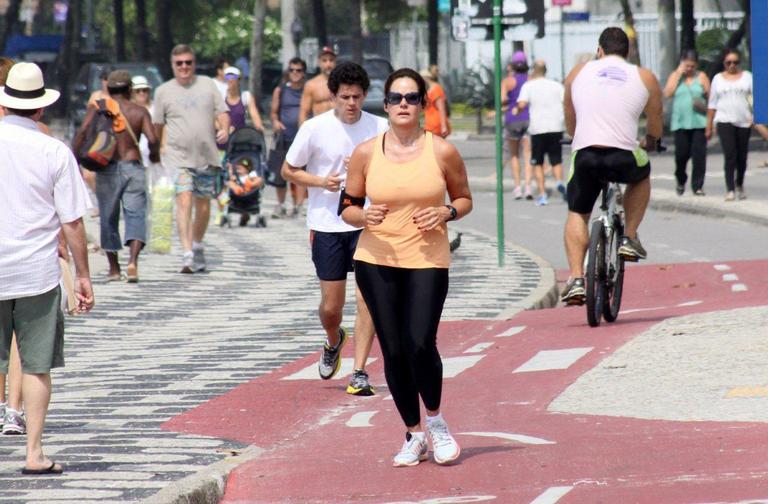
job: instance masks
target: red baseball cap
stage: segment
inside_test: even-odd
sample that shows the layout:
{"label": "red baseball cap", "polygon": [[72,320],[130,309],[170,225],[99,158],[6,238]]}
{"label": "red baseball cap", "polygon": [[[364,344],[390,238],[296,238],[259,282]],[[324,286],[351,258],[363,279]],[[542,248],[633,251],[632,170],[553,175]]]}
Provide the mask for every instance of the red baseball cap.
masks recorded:
{"label": "red baseball cap", "polygon": [[325,46],[321,48],[320,54],[321,56],[325,54],[332,54],[333,56],[337,56],[336,52],[330,47],[329,46]]}

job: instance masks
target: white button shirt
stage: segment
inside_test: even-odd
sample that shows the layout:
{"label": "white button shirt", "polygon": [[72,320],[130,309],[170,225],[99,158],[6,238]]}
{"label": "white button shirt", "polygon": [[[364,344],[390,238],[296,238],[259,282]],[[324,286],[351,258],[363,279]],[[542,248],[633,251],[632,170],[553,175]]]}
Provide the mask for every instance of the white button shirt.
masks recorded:
{"label": "white button shirt", "polygon": [[57,256],[58,235],[62,223],[72,222],[82,217],[92,205],[73,154],[64,143],[39,131],[32,119],[7,114],[0,122],[0,301],[38,295],[49,291],[60,283],[60,271]]}

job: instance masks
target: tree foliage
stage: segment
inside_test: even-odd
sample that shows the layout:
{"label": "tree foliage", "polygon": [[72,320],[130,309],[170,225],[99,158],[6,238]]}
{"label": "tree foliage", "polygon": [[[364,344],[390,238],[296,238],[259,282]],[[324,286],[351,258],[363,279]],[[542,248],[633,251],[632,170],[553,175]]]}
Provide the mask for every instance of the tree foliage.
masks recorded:
{"label": "tree foliage", "polygon": [[[251,32],[253,28],[254,16],[251,11],[245,11],[238,8],[233,8],[222,12],[216,17],[201,21],[194,37],[193,44],[196,50],[203,58],[212,59],[220,56],[224,56],[234,59],[249,52],[251,41]],[[277,62],[282,42],[280,24],[278,20],[268,15],[265,20],[263,34],[263,62]]]}

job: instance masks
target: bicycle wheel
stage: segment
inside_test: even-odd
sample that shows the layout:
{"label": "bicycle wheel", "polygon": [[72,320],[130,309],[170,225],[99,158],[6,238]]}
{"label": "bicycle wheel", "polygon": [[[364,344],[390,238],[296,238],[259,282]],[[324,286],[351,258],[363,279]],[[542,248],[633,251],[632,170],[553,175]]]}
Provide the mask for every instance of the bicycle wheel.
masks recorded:
{"label": "bicycle wheel", "polygon": [[602,317],[605,294],[605,241],[604,226],[601,220],[593,221],[590,237],[587,271],[585,280],[586,292],[586,301],[587,319],[590,326],[595,327],[599,325]]}
{"label": "bicycle wheel", "polygon": [[618,316],[621,304],[623,289],[623,282],[625,265],[622,257],[618,255],[619,242],[623,232],[623,226],[618,218],[616,217],[609,242],[606,247],[605,254],[607,267],[606,276],[606,289],[603,307],[603,317],[608,322],[614,322]]}

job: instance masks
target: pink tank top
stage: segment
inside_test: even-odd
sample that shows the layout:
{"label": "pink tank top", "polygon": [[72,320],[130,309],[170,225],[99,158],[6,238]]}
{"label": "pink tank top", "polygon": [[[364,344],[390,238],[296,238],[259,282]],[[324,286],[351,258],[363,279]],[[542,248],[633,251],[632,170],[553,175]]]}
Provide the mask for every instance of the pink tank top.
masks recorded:
{"label": "pink tank top", "polygon": [[571,93],[576,115],[576,128],[573,140],[572,149],[576,150],[592,146],[612,147],[632,151],[637,148],[638,120],[648,101],[649,93],[640,76],[637,66],[628,63],[620,57],[611,55],[587,63],[582,69],[572,83]]}

